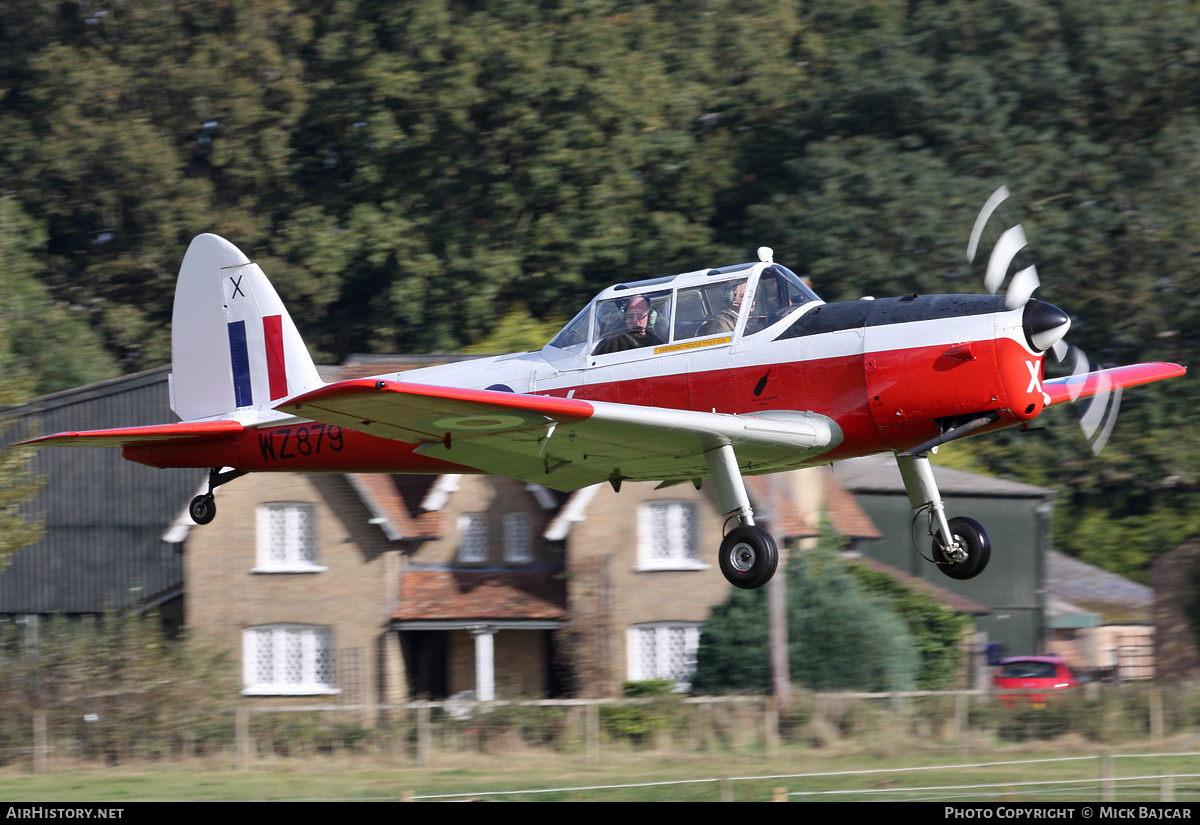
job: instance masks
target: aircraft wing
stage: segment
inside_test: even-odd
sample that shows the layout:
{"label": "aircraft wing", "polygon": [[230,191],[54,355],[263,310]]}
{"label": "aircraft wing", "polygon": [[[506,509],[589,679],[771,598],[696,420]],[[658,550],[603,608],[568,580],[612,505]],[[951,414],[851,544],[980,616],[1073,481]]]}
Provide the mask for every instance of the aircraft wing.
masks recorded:
{"label": "aircraft wing", "polygon": [[727,443],[733,446],[743,472],[752,474],[797,466],[842,443],[842,431],[831,418],[810,412],[776,411],[731,415],[522,394],[362,379],[335,383],[294,398],[275,408],[281,411],[381,437],[421,444],[416,452],[487,472],[506,475],[568,492],[606,480],[688,480],[708,475],[704,452]]}
{"label": "aircraft wing", "polygon": [[1072,401],[1121,388],[1136,386],[1186,374],[1186,368],[1176,364],[1160,362],[1152,362],[1125,366],[1043,381],[1043,390],[1049,398],[1049,405]]}
{"label": "aircraft wing", "polygon": [[105,447],[122,447],[171,441],[177,443],[202,441],[238,433],[245,429],[241,423],[229,420],[205,421],[87,431],[64,432],[40,437],[21,442],[17,445],[63,445]]}

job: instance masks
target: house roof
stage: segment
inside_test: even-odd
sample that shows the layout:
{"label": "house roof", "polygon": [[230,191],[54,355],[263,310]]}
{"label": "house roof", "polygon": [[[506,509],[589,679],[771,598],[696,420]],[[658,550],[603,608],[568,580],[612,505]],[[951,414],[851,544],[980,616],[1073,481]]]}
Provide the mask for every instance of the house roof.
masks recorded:
{"label": "house roof", "polygon": [[425,494],[413,495],[418,488],[426,492],[438,478],[433,476],[412,476],[360,473],[348,473],[346,477],[372,515],[372,523],[378,524],[390,541],[435,538],[440,532],[442,520],[440,512],[421,510],[419,502],[423,500]]}
{"label": "house roof", "polygon": [[560,574],[550,572],[468,571],[446,571],[410,570],[402,577],[398,605],[391,618],[397,622],[529,620],[561,621],[566,617],[566,582]]}
{"label": "house roof", "polygon": [[784,539],[814,537],[819,535],[820,531],[805,519],[788,486],[779,479],[769,475],[745,478],[746,487],[755,509],[761,512],[770,530],[776,537]]}
{"label": "house roof", "polygon": [[853,539],[876,540],[882,538],[882,533],[850,492],[846,490],[834,475],[830,474],[825,478],[825,516],[838,535]]}
{"label": "house roof", "polygon": [[1046,581],[1048,613],[1051,617],[1063,620],[1067,617],[1088,613],[1097,614],[1103,624],[1135,623],[1144,624],[1152,622],[1153,600],[1153,589],[1056,551],[1046,553]]}
{"label": "house roof", "polygon": [[[1048,498],[1056,496],[1056,491],[1047,488],[990,477],[942,466],[935,466],[934,471],[940,493],[945,495],[1011,498]],[[842,461],[833,466],[833,474],[845,489],[856,493],[905,494],[904,484],[894,457],[889,454],[878,454]]]}

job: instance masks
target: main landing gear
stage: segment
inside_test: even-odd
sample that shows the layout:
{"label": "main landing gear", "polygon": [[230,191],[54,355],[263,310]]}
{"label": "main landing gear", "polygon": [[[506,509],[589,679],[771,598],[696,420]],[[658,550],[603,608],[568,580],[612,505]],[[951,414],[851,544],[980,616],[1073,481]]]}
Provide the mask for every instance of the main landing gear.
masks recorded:
{"label": "main landing gear", "polygon": [[933,561],[944,575],[959,580],[971,579],[984,571],[990,559],[991,543],[986,530],[975,520],[963,516],[947,520],[943,504],[927,457],[923,455],[909,455],[897,454],[897,461],[913,510],[926,512],[928,516],[927,531],[933,542]]}
{"label": "main landing gear", "polygon": [[774,576],[778,563],[778,548],[772,536],[765,530],[755,524],[744,483],[731,446],[725,445],[707,451],[705,455],[710,477],[713,479],[722,513],[728,517],[736,516],[738,523],[723,539],[719,553],[719,565],[723,575],[732,585],[744,589],[755,589],[765,584]]}
{"label": "main landing gear", "polygon": [[189,504],[189,515],[196,524],[205,525],[209,523],[215,518],[216,512],[214,496],[215,489],[219,486],[246,474],[245,471],[233,470],[221,472],[220,468],[211,468],[209,474],[209,487],[207,493],[197,496]]}
{"label": "main landing gear", "polygon": [[773,577],[778,563],[778,553],[777,546],[772,536],[762,528],[755,525],[738,524],[722,541],[719,558],[720,568],[727,581],[739,588],[750,589],[760,587]]}

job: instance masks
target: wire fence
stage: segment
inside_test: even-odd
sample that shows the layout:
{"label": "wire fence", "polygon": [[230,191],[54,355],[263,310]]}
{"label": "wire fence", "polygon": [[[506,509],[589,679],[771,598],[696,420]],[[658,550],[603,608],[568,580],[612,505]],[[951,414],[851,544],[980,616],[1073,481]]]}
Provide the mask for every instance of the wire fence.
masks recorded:
{"label": "wire fence", "polygon": [[[915,767],[719,777],[671,781],[475,791],[451,794],[406,794],[405,801],[453,801],[477,799],[522,801],[572,799],[580,801],[601,801],[638,795],[664,800],[686,798],[691,801],[899,801],[1048,803],[1090,801],[1113,803],[1153,802],[1162,803],[1200,799],[1200,773],[1178,771],[1200,769],[1200,752],[1179,753],[1109,754],[1058,758],[936,764]],[[1168,765],[1172,770],[1139,775],[1122,775],[1138,759]],[[1004,781],[978,782],[972,777],[990,773],[1001,774]],[[1047,773],[1057,774],[1054,778],[1033,780],[1021,778]],[[933,775],[940,780],[937,784],[922,784]]]}
{"label": "wire fence", "polygon": [[1081,742],[1114,747],[1133,742],[1152,747],[1169,739],[1181,750],[1200,743],[1200,692],[1182,687],[1095,684],[1045,697],[964,692],[802,694],[784,711],[764,696],[503,702],[427,702],[393,706],[347,705],[254,705],[248,701],[233,708],[145,708],[137,694],[93,696],[44,710],[0,706],[0,765],[45,773],[58,765],[111,764],[200,759],[246,768],[267,760],[343,755],[380,758],[391,766],[429,767],[461,754],[543,753],[588,766],[612,754],[635,750],[692,753],[768,752],[779,747],[819,748],[847,742],[905,748],[909,742],[924,751],[965,757],[997,743],[1046,742],[1072,737]]}

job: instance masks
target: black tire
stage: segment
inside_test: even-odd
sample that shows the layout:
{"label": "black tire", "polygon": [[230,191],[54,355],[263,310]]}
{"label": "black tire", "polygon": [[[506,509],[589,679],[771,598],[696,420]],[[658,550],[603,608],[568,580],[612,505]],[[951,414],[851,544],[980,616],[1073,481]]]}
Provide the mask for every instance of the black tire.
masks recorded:
{"label": "black tire", "polygon": [[216,513],[215,502],[211,494],[196,496],[191,502],[189,508],[189,515],[196,524],[203,525],[210,523],[215,517]]}
{"label": "black tire", "polygon": [[947,556],[939,536],[934,536],[934,554],[939,570],[948,577],[959,580],[971,579],[983,572],[990,560],[991,550],[990,539],[985,529],[976,521],[970,518],[958,517],[948,521],[951,533],[956,540],[963,543],[967,552],[967,558],[959,562],[952,562]]}
{"label": "black tire", "polygon": [[774,576],[778,563],[778,548],[772,536],[760,527],[741,525],[732,530],[722,541],[719,557],[720,570],[730,584],[742,589],[753,589],[763,586]]}

